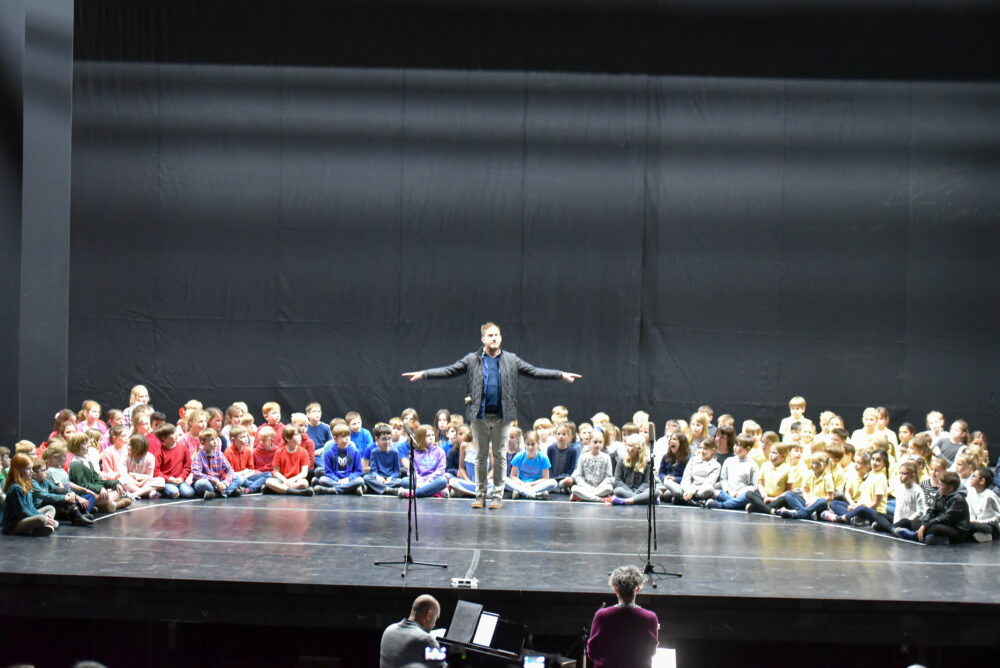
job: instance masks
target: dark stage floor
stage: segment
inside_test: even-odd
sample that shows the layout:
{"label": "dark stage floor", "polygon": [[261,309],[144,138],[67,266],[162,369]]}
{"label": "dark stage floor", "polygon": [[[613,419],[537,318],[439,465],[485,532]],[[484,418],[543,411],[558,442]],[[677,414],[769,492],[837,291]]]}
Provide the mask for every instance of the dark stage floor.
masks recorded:
{"label": "dark stage floor", "polygon": [[[109,603],[95,614],[113,618],[267,624],[272,617],[291,624],[372,630],[402,618],[416,593],[433,592],[443,601],[442,625],[446,625],[457,598],[483,601],[488,608],[528,625],[534,633],[572,635],[588,624],[595,608],[614,599],[607,586],[608,572],[620,564],[645,562],[646,509],[554,501],[506,501],[501,511],[473,511],[466,500],[420,500],[420,541],[413,544],[414,559],[449,564],[447,569],[412,567],[404,581],[398,567],[373,567],[373,561],[402,558],[405,544],[406,502],[395,498],[326,496],[303,498],[258,495],[229,500],[138,503],[128,510],[100,520],[92,530],[65,525],[49,539],[0,538],[0,588],[4,593],[4,614],[12,614],[13,602],[24,594],[44,603],[33,614],[55,616],[101,590]],[[686,639],[766,640],[771,636],[808,642],[838,642],[828,631],[831,618],[846,641],[916,642],[944,622],[953,643],[976,645],[1000,631],[1000,566],[996,544],[926,547],[863,529],[732,512],[660,506],[656,512],[660,547],[653,554],[654,565],[683,575],[644,589],[639,602],[660,614],[665,644]],[[478,578],[477,590],[453,590],[453,577]]]}

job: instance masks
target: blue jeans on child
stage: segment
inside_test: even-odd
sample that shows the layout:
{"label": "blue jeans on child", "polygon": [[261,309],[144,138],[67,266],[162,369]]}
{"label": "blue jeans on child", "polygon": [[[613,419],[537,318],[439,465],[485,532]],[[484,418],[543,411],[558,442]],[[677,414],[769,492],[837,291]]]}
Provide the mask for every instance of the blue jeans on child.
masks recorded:
{"label": "blue jeans on child", "polygon": [[357,494],[357,489],[364,486],[365,482],[362,477],[337,479],[326,476],[322,476],[313,484],[320,486],[333,489],[336,494]]}
{"label": "blue jeans on child", "polygon": [[190,498],[194,496],[194,491],[192,487],[186,483],[174,483],[166,482],[164,488],[163,496],[167,498],[173,498],[179,493],[180,498]]}
{"label": "blue jeans on child", "polygon": [[711,508],[732,509],[743,509],[747,504],[746,494],[742,494],[734,497],[721,490],[719,496],[707,502],[707,506]]}
{"label": "blue jeans on child", "polygon": [[[193,487],[195,494],[200,496],[209,491],[215,493],[217,490],[214,484],[205,477],[196,481]],[[227,497],[231,495],[233,491],[240,487],[244,481],[242,477],[234,476],[233,480],[221,495]]]}
{"label": "blue jeans on child", "polygon": [[394,489],[399,487],[401,480],[397,477],[383,477],[387,482],[383,483],[378,481],[375,473],[370,473],[362,478],[367,489],[377,494],[383,494],[389,489]]}
{"label": "blue jeans on child", "polygon": [[242,484],[248,493],[256,493],[262,490],[267,480],[272,477],[272,474],[268,472],[260,472],[252,475],[248,476],[243,480]]}
{"label": "blue jeans on child", "polygon": [[83,494],[79,494],[78,497],[82,498],[87,501],[87,509],[83,512],[91,513],[94,509],[96,502],[96,496],[91,493],[87,493]]}
{"label": "blue jeans on child", "polygon": [[824,511],[828,508],[828,502],[824,499],[818,499],[807,506],[804,500],[800,495],[793,492],[785,492],[784,499],[787,506],[796,512],[796,519],[811,519],[814,514]]}
{"label": "blue jeans on child", "polygon": [[[415,497],[429,497],[443,490],[447,485],[447,478],[444,476],[439,476],[415,488]],[[409,489],[410,482],[409,477],[405,477],[400,480],[400,487],[403,489]]]}

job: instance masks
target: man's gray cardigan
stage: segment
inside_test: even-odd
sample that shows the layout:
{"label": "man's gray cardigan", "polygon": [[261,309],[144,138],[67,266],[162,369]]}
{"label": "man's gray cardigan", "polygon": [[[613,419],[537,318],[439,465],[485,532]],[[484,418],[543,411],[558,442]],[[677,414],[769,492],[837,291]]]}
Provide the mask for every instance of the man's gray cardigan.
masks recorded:
{"label": "man's gray cardigan", "polygon": [[[499,357],[501,388],[501,404],[505,422],[517,419],[518,412],[517,397],[517,383],[519,374],[545,379],[561,379],[563,371],[550,369],[537,368],[521,359],[514,353],[501,350]],[[482,402],[483,386],[483,348],[476,352],[471,352],[451,365],[424,370],[424,377],[429,378],[451,377],[466,373],[468,392],[466,399],[465,419],[467,423],[476,419]]]}

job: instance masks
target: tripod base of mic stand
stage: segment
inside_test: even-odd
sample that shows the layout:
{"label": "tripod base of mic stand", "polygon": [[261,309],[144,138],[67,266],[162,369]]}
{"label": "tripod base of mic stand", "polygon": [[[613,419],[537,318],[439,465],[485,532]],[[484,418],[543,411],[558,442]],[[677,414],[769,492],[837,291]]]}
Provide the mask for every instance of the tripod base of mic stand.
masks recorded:
{"label": "tripod base of mic stand", "polygon": [[651,561],[647,561],[643,568],[643,574],[649,576],[649,580],[653,588],[658,588],[654,577],[671,577],[678,578],[682,577],[682,573],[669,572],[662,570],[657,570]]}
{"label": "tripod base of mic stand", "polygon": [[405,578],[408,570],[409,566],[423,566],[437,568],[448,568],[447,564],[427,562],[415,561],[411,555],[407,554],[404,559],[391,561],[373,561],[374,565],[378,566],[385,565],[403,565],[403,570],[400,576]]}

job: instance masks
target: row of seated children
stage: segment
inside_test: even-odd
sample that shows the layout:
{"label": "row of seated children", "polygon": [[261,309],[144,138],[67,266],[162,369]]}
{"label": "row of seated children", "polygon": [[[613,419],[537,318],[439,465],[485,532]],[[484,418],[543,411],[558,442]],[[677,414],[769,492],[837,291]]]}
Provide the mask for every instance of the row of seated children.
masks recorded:
{"label": "row of seated children", "polygon": [[713,438],[705,439],[692,456],[688,458],[686,437],[681,433],[670,436],[670,450],[660,463],[661,499],[678,503],[700,502],[706,508],[741,509],[795,519],[820,519],[833,522],[871,524],[873,529],[932,544],[969,540],[988,542],[997,537],[1000,524],[1000,499],[993,490],[994,472],[985,465],[985,454],[970,448],[956,458],[956,471],[949,471],[947,459],[930,455],[930,437],[923,433],[914,438],[903,460],[896,463],[886,448],[866,447],[856,451],[848,444],[854,458],[845,455],[845,446],[816,444],[804,460],[800,444],[775,443],[767,449],[768,459],[761,467],[750,455],[755,445],[751,436],[742,434],[735,439],[733,456],[718,465]]}
{"label": "row of seated children", "polygon": [[[222,425],[223,413],[215,408],[203,413],[194,401],[186,407],[185,427],[161,424],[155,431],[149,428],[157,416],[146,404],[135,404],[122,413],[122,422],[132,422],[136,434],[145,431],[149,450],[158,449],[142,488],[133,486],[139,457],[117,458],[99,455],[105,477],[122,480],[122,487],[114,490],[128,499],[146,493],[153,498],[162,491],[172,497],[230,495],[261,490],[290,494],[383,492],[395,489],[406,496],[408,486],[398,485],[394,470],[372,471],[372,459],[391,459],[388,455],[371,456],[376,444],[355,413],[333,421],[329,427],[320,421],[321,409],[316,402],[307,406],[306,414],[293,414],[290,428],[280,424],[280,407],[270,402],[263,407],[266,424],[254,430],[254,448],[248,448],[249,434],[239,432],[247,423],[247,407],[234,404],[225,413],[228,424]],[[594,420],[601,428],[581,424],[580,442],[574,442],[575,428],[553,410],[553,420],[536,420],[536,429],[524,434],[524,451],[520,450],[520,430],[513,430],[507,456],[507,489],[514,495],[543,499],[551,491],[570,493],[573,500],[602,500],[618,504],[643,503],[649,490],[644,471],[649,458],[648,430],[643,424],[625,426],[620,432],[600,413]],[[435,418],[436,429],[423,425],[414,454],[417,495],[471,494],[474,489],[474,446],[465,426],[442,410]],[[66,435],[79,427],[90,431],[91,445],[86,454],[93,460],[101,448],[120,451],[126,439],[114,429],[121,426],[112,410],[107,431],[100,430],[99,406],[86,405],[76,421],[66,420],[52,431]],[[390,427],[389,447],[377,451],[396,450],[401,475],[408,470],[408,446],[399,417]],[[700,443],[711,429],[703,406],[688,425],[682,421],[667,422]],[[731,458],[727,442],[733,442],[731,422],[720,417],[716,435],[723,446],[715,458],[722,461]],[[306,463],[283,461],[303,445],[307,453]],[[801,429],[801,419],[789,424],[790,441],[800,429],[809,441],[809,428]],[[622,444],[619,432],[627,435],[642,433],[646,440]],[[770,443],[757,430],[751,453]],[[276,429],[281,433],[277,472],[274,468]],[[445,473],[440,473],[442,455],[434,447],[434,433],[445,454]],[[720,506],[734,501],[723,496],[723,483],[717,481]],[[668,492],[662,470],[656,497]],[[233,443],[224,459],[218,454],[231,438]],[[205,440],[213,442],[212,453],[202,454]],[[415,411],[409,409],[408,423],[417,426]],[[333,432],[343,422],[349,430],[336,436]],[[549,442],[545,455],[538,451],[547,438]],[[838,417],[828,420],[835,434]],[[604,454],[611,462],[610,469],[598,454]],[[323,448],[315,449],[315,442],[324,442]],[[694,474],[703,464],[691,467]]]}

